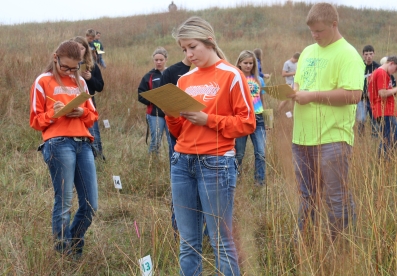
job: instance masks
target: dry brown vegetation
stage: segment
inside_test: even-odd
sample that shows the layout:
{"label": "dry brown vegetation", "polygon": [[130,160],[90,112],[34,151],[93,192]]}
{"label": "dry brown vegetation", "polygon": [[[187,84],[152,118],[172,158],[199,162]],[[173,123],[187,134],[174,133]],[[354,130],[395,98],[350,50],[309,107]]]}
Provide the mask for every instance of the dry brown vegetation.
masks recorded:
{"label": "dry brown vegetation", "polygon": [[[0,275],[139,275],[138,259],[150,253],[154,265],[155,275],[178,275],[178,245],[173,236],[170,220],[170,194],[169,171],[166,144],[162,149],[162,156],[156,164],[150,160],[144,139],[146,130],[144,106],[137,102],[137,87],[142,76],[152,67],[150,55],[157,46],[164,46],[169,52],[169,65],[181,60],[182,53],[171,36],[172,29],[192,15],[199,15],[211,22],[217,34],[218,43],[233,64],[241,50],[261,47],[264,52],[263,70],[273,74],[275,83],[282,83],[281,70],[283,63],[293,54],[313,42],[304,20],[311,6],[301,3],[266,7],[246,6],[234,9],[214,9],[195,12],[184,11],[120,18],[102,18],[98,20],[0,26],[0,132],[2,159],[0,163],[0,233]],[[259,190],[253,186],[253,170],[254,159],[250,142],[243,166],[244,173],[239,179],[235,202],[235,228],[243,275],[394,275],[397,268],[397,202],[395,158],[388,163],[380,162],[376,156],[377,141],[368,133],[361,140],[357,138],[353,156],[350,183],[357,207],[357,227],[349,231],[339,243],[329,246],[321,231],[316,231],[311,245],[295,249],[291,239],[296,225],[297,195],[292,169],[291,144],[292,121],[284,115],[285,111],[276,114],[275,129],[268,132],[267,149],[267,188]],[[51,215],[53,195],[49,174],[40,154],[35,151],[41,140],[41,134],[29,128],[29,89],[37,75],[41,73],[51,53],[60,42],[77,35],[83,35],[88,28],[100,29],[106,53],[104,57],[108,66],[103,72],[106,89],[96,98],[101,120],[109,119],[111,129],[104,129],[101,121],[102,140],[107,161],[97,163],[99,190],[99,210],[92,226],[86,236],[87,244],[83,259],[77,263],[53,253],[51,237]],[[371,44],[376,48],[376,60],[387,54],[397,53],[396,12],[355,9],[339,6],[341,34],[360,52],[364,45]],[[205,240],[204,257],[205,275],[214,275],[212,251]],[[111,175],[120,175],[123,189],[119,192],[114,189]],[[135,233],[134,221],[139,225],[140,239]],[[270,107],[276,108],[277,102],[269,100]]]}

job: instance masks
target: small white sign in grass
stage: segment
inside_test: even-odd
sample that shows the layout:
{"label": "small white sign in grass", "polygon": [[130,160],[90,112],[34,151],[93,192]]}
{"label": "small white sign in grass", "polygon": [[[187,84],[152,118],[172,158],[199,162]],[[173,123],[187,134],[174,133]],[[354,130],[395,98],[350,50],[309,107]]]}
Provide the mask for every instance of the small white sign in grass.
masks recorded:
{"label": "small white sign in grass", "polygon": [[108,119],[104,119],[106,120],[103,120],[104,126],[106,128],[110,128],[109,120]]}
{"label": "small white sign in grass", "polygon": [[115,188],[118,189],[122,189],[122,185],[121,183],[120,176],[113,176],[113,180]]}
{"label": "small white sign in grass", "polygon": [[140,259],[139,260],[140,267],[142,275],[143,276],[152,276],[153,274],[153,272],[152,268],[153,268],[151,259],[150,255],[148,255],[144,257]]}

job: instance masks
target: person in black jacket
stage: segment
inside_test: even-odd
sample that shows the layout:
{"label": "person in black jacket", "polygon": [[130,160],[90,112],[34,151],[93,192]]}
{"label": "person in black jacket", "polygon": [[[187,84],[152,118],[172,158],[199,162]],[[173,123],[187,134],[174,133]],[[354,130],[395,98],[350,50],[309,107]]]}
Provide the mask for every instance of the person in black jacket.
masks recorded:
{"label": "person in black jacket", "polygon": [[170,145],[169,134],[167,126],[165,120],[163,111],[155,105],[141,96],[140,93],[148,91],[156,88],[160,86],[160,80],[163,72],[166,68],[166,64],[168,55],[166,50],[162,47],[158,47],[153,53],[152,56],[155,67],[146,74],[142,79],[140,84],[138,88],[138,100],[147,106],[146,113],[146,118],[150,132],[151,139],[149,149],[149,153],[154,153],[157,155],[159,152],[162,136],[164,131],[166,131],[167,140]]}
{"label": "person in black jacket", "polygon": [[[100,68],[99,67],[93,58],[90,47],[86,38],[79,36],[71,39],[79,44],[81,50],[82,58],[81,64],[85,64],[85,69],[81,70],[80,73],[85,80],[90,94],[93,95],[97,92],[101,92],[103,90],[104,84]],[[93,152],[95,157],[99,157],[104,160],[103,150],[101,140],[98,121],[96,121],[93,126],[89,129],[90,133],[94,136],[94,141],[92,144]],[[96,103],[94,97],[91,98],[96,109]]]}

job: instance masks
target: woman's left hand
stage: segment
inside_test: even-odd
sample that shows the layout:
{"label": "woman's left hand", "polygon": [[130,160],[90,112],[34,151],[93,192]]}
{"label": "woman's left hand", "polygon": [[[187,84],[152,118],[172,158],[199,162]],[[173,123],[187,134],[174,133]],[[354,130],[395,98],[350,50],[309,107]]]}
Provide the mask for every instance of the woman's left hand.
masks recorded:
{"label": "woman's left hand", "polygon": [[181,112],[180,115],[185,118],[193,124],[196,125],[203,126],[201,125],[206,125],[208,118],[208,114],[205,113],[200,111],[201,112]]}
{"label": "woman's left hand", "polygon": [[84,111],[83,108],[79,107],[75,108],[73,108],[75,109],[71,112],[65,115],[66,117],[73,118],[77,118],[82,116]]}

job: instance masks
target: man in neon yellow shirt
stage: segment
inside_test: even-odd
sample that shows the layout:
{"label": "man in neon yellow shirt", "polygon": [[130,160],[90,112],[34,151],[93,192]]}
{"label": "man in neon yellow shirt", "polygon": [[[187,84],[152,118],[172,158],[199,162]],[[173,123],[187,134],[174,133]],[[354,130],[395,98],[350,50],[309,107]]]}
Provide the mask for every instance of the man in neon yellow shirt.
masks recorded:
{"label": "man in neon yellow shirt", "polygon": [[[316,43],[306,47],[300,56],[295,77],[294,89],[296,93],[290,97],[295,101],[294,114],[293,143],[292,147],[296,177],[299,185],[300,195],[300,202],[298,224],[300,231],[304,231],[309,223],[310,219],[315,223],[320,223],[314,219],[319,217],[317,207],[327,205],[328,218],[332,239],[339,232],[348,226],[348,222],[355,219],[354,203],[347,187],[349,160],[351,154],[354,137],[353,126],[355,121],[356,105],[361,99],[364,65],[358,52],[343,38],[338,29],[338,12],[333,5],[326,3],[319,3],[312,6],[307,17],[306,22]],[[316,201],[321,195],[326,204]]]}

